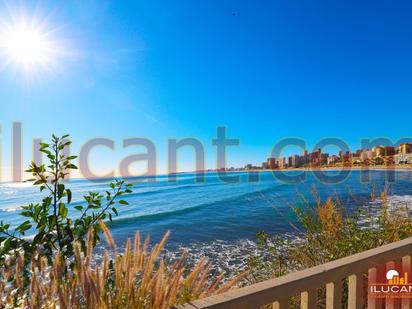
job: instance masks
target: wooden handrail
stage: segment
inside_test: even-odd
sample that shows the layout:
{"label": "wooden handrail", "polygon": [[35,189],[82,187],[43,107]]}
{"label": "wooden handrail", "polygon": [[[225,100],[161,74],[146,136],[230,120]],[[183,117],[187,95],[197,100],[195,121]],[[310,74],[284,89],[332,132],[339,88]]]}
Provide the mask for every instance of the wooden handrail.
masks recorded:
{"label": "wooden handrail", "polygon": [[[295,272],[282,277],[269,280],[238,289],[234,289],[225,293],[194,301],[178,307],[180,309],[248,309],[257,308],[280,300],[284,301],[286,297],[297,295],[312,289],[321,287],[334,282],[341,282],[342,279],[352,276],[350,280],[350,284],[355,290],[349,292],[351,296],[350,301],[359,303],[359,297],[356,301],[356,295],[359,291],[360,274],[368,273],[369,269],[379,267],[390,261],[408,256],[412,253],[412,238],[408,238],[394,243],[389,244],[353,255],[304,270]],[[329,284],[329,290],[334,292],[334,290]],[[351,308],[359,308],[357,305],[348,307]],[[341,288],[340,283],[335,286]]]}

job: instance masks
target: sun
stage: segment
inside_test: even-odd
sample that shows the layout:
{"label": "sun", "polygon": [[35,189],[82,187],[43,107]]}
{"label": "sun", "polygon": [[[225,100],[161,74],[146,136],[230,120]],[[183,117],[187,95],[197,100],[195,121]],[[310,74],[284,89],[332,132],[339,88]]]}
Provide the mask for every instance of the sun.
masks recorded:
{"label": "sun", "polygon": [[42,21],[36,22],[34,20],[25,18],[20,16],[20,18],[13,18],[7,23],[3,21],[0,25],[0,71],[6,68],[10,68],[21,71],[24,73],[43,73],[43,71],[53,71],[55,65],[60,52],[57,42],[52,35],[56,32],[51,28],[47,29],[47,23]]}
{"label": "sun", "polygon": [[13,29],[9,29],[4,33],[3,42],[3,47],[10,60],[25,67],[39,65],[44,65],[47,60],[47,56],[50,50],[50,45],[46,38],[38,31],[31,29],[24,25],[20,25]]}

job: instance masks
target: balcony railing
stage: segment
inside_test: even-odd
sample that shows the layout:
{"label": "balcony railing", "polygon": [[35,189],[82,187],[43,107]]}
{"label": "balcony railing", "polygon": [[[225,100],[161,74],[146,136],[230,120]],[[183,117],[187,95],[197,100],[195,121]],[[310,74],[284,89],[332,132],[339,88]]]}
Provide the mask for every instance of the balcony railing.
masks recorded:
{"label": "balcony railing", "polygon": [[367,294],[368,283],[376,283],[378,272],[394,269],[411,274],[412,237],[404,240],[393,243],[347,257],[311,268],[289,274],[285,276],[269,280],[242,288],[232,290],[222,294],[202,299],[177,307],[183,309],[248,309],[259,308],[266,305],[270,305],[274,308],[279,309],[290,308],[290,298],[300,295],[300,307],[304,309],[317,308],[319,287],[327,291],[323,304],[328,309],[344,308],[342,304],[343,299],[343,281],[347,281],[347,293],[344,293],[346,297],[347,308],[354,309],[367,308],[371,309],[380,308],[411,308],[412,299],[405,298],[401,299],[389,298],[380,299]]}

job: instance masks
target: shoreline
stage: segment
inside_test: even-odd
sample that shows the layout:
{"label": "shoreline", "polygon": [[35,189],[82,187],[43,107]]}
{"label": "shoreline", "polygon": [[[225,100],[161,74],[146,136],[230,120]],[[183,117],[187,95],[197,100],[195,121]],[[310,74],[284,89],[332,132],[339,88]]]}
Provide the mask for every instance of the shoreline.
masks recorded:
{"label": "shoreline", "polygon": [[[243,170],[223,171],[229,173],[252,172],[267,172],[302,171],[310,172],[323,171],[370,171],[374,170],[381,171],[387,170],[388,171],[408,171],[406,172],[412,171],[412,166],[372,166],[364,167],[366,166],[344,167],[340,167],[332,166],[330,167],[327,166],[323,167],[304,167],[294,168],[272,169],[253,169]],[[213,171],[203,171],[209,173],[217,173],[224,172],[215,170]],[[195,171],[193,172],[182,172],[185,173],[198,173]]]}
{"label": "shoreline", "polygon": [[[279,169],[260,169],[228,170],[224,171],[212,170],[187,171],[172,173],[165,173],[149,175],[140,175],[132,176],[124,178],[125,180],[129,179],[140,178],[155,178],[161,176],[181,175],[193,173],[193,174],[200,173],[217,173],[221,172],[232,173],[259,172],[267,172],[302,171],[310,172],[323,171],[356,171],[360,170],[367,171],[375,170],[402,171],[412,171],[412,165],[393,165],[389,166],[379,165],[377,166],[365,166],[343,167],[332,166],[312,167],[287,168]],[[114,178],[93,178],[74,177],[66,179],[70,181],[87,180],[93,182],[103,182],[112,180]],[[18,182],[14,182],[11,180],[0,180],[0,184],[23,184],[29,183],[25,180]],[[115,176],[117,178],[122,176]]]}

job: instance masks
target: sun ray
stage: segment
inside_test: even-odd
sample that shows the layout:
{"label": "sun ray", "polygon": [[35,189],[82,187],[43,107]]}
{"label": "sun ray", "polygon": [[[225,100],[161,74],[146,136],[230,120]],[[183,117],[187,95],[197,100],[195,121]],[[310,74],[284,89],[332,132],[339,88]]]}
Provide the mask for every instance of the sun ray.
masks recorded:
{"label": "sun ray", "polygon": [[9,14],[8,18],[0,18],[0,71],[10,69],[29,78],[34,79],[46,73],[52,73],[56,71],[59,61],[65,50],[68,50],[56,38],[60,29],[51,26],[50,20],[51,16],[40,17],[40,10],[37,6],[32,15],[28,14],[22,8],[11,10],[9,9]]}

